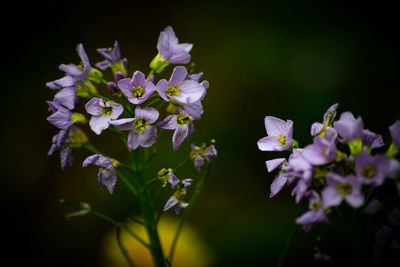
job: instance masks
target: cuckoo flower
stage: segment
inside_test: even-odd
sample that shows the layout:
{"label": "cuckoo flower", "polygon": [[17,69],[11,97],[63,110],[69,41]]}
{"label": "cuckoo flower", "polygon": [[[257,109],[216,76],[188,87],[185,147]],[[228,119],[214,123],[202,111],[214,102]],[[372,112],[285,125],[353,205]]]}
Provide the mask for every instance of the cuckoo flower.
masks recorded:
{"label": "cuckoo flower", "polygon": [[204,163],[204,161],[211,162],[211,158],[214,156],[217,156],[217,152],[213,144],[206,147],[206,144],[203,143],[201,147],[196,146],[193,144],[191,144],[191,148],[192,150],[189,154],[189,158],[192,160],[197,171],[200,173],[201,169],[201,165],[202,167]]}
{"label": "cuckoo flower", "polygon": [[278,193],[287,185],[291,178],[291,177],[286,174],[282,167],[286,166],[287,162],[285,158],[276,158],[278,159],[274,159],[266,161],[266,164],[268,172],[271,172],[278,168],[282,168],[281,169],[273,181],[270,186],[270,193],[269,197],[271,198],[275,196]]}
{"label": "cuckoo flower", "polygon": [[85,105],[86,110],[89,114],[93,115],[89,123],[92,130],[98,135],[100,135],[102,131],[108,128],[110,121],[116,119],[123,113],[123,109],[122,105],[115,103],[111,102],[107,102],[100,98],[94,97]]}
{"label": "cuckoo flower", "polygon": [[370,156],[367,152],[363,152],[355,158],[355,162],[356,172],[358,177],[362,183],[373,186],[378,186],[382,184],[387,174],[387,172],[390,163],[388,158],[384,155],[380,155]]}
{"label": "cuckoo flower", "polygon": [[306,147],[304,149],[303,155],[305,159],[309,162],[314,165],[323,165],[335,160],[337,152],[336,145],[334,141],[334,140],[325,139],[318,136],[314,138],[314,144],[309,145]]}
{"label": "cuckoo flower", "polygon": [[349,176],[343,177],[337,174],[333,173],[328,173],[326,179],[327,185],[322,194],[324,202],[324,209],[333,206],[338,206],[342,201],[344,199],[354,208],[360,207],[363,203],[364,199],[363,195],[361,191],[361,186],[360,182],[357,178],[353,176]]}
{"label": "cuckoo flower", "polygon": [[186,64],[190,62],[191,57],[189,53],[194,45],[190,44],[179,44],[178,39],[173,31],[172,27],[168,26],[165,30],[161,32],[158,41],[157,47],[159,55],[157,56],[161,56],[161,61],[166,61],[172,64]]}
{"label": "cuckoo flower", "polygon": [[83,163],[83,167],[86,167],[91,164],[95,165],[99,167],[100,167],[98,174],[98,181],[102,189],[105,186],[109,191],[112,195],[117,180],[117,176],[115,172],[115,168],[119,166],[119,162],[114,159],[110,158],[108,158],[99,154],[95,154],[86,158]]}
{"label": "cuckoo flower", "polygon": [[138,148],[138,146],[147,147],[151,147],[157,139],[157,128],[151,124],[155,122],[159,118],[159,113],[156,109],[152,108],[140,108],[138,105],[135,110],[135,118],[128,118],[111,121],[110,124],[122,130],[130,130],[127,141],[129,150],[134,150]]}
{"label": "cuckoo flower", "polygon": [[396,121],[392,126],[389,127],[390,131],[393,143],[394,143],[398,150],[400,150],[400,121]]}
{"label": "cuckoo flower", "polygon": [[172,188],[176,188],[175,187],[180,181],[175,175],[173,172],[174,171],[170,168],[166,169],[165,167],[158,172],[158,179],[162,182],[162,186],[165,187],[167,183],[170,183]]}
{"label": "cuckoo flower", "polygon": [[187,207],[189,203],[184,202],[183,199],[187,192],[187,188],[191,185],[192,179],[185,179],[176,185],[176,190],[174,194],[169,198],[164,207],[164,211],[165,211],[173,207],[176,214],[177,215],[179,214],[182,209]]}
{"label": "cuckoo flower", "polygon": [[[127,60],[126,58],[122,59],[119,46],[117,41],[115,41],[113,49],[109,48],[101,48],[96,50],[105,58],[105,60],[96,64],[96,67],[102,70],[104,70],[110,67],[114,68],[112,67],[122,63],[124,67],[123,69],[124,71],[127,66]],[[115,72],[121,69],[117,67],[114,67],[115,68]]]}
{"label": "cuckoo flower", "polygon": [[50,89],[60,91],[55,95],[54,99],[56,102],[70,109],[74,109],[77,102],[76,90],[78,82],[82,82],[86,80],[89,74],[92,69],[87,55],[84,49],[82,44],[78,44],[77,51],[81,59],[83,66],[81,65],[77,66],[73,64],[60,64],[59,69],[65,72],[66,76],[60,79],[46,84]]}
{"label": "cuckoo flower", "polygon": [[50,111],[55,112],[47,118],[48,121],[59,129],[67,131],[74,123],[85,123],[86,121],[85,117],[82,114],[78,113],[73,113],[73,112],[54,101],[52,102],[48,101],[49,109]]}
{"label": "cuckoo flower", "polygon": [[317,122],[312,125],[311,130],[311,135],[314,136],[318,135],[319,136],[329,140],[335,140],[337,136],[336,130],[332,127],[333,121],[336,115],[336,111],[338,106],[338,104],[334,104],[326,111],[323,117],[323,123],[321,123]]}
{"label": "cuckoo flower", "polygon": [[158,82],[156,86],[156,89],[160,95],[164,100],[168,102],[172,100],[180,104],[189,104],[194,103],[202,98],[205,92],[205,87],[193,80],[186,79],[188,73],[185,67],[179,66],[174,69],[169,81],[163,79]]}
{"label": "cuckoo flower", "polygon": [[314,191],[310,191],[308,192],[307,192],[306,196],[309,200],[309,208],[310,210],[305,213],[298,218],[296,219],[296,223],[302,225],[304,230],[308,232],[315,223],[322,222],[329,223],[329,220],[326,215],[324,208],[323,202],[320,197],[318,193]]}
{"label": "cuckoo flower", "polygon": [[155,91],[155,85],[150,81],[146,80],[145,76],[141,71],[136,71],[133,75],[132,79],[128,78],[122,79],[118,81],[118,85],[121,90],[127,97],[130,102],[137,105],[142,103],[147,100],[150,95]]}
{"label": "cuckoo flower", "polygon": [[[206,94],[209,85],[208,81],[204,81],[199,84],[205,88],[204,92],[202,96],[198,101],[184,105],[179,106],[177,110],[178,113],[182,111],[182,110],[190,115],[195,120],[200,120],[203,113],[203,109],[201,101],[203,100]],[[190,75],[186,78],[189,80],[197,81],[198,83],[203,73],[199,73],[197,74]]]}
{"label": "cuckoo flower", "polygon": [[52,155],[54,152],[59,150],[60,152],[61,169],[64,170],[65,167],[73,165],[72,164],[74,159],[71,153],[71,151],[70,147],[66,146],[67,144],[71,142],[69,138],[70,138],[70,131],[68,130],[60,130],[57,134],[53,136],[52,141],[52,145],[49,150],[48,155]]}
{"label": "cuckoo flower", "polygon": [[355,118],[351,112],[345,112],[341,114],[340,120],[334,122],[334,126],[336,130],[343,139],[344,137],[344,141],[350,141],[358,139],[360,139],[362,134],[363,128],[363,123],[361,117]]}
{"label": "cuckoo flower", "polygon": [[182,112],[181,113],[172,115],[170,115],[167,117],[162,121],[157,124],[157,126],[163,129],[170,130],[175,130],[172,138],[174,151],[175,150],[177,150],[184,140],[190,136],[194,130],[192,119],[192,118],[189,114]]}
{"label": "cuckoo flower", "polygon": [[293,123],[290,119],[286,122],[282,120],[275,117],[269,116],[265,116],[265,125],[268,136],[261,139],[257,143],[260,150],[265,151],[283,151],[288,149],[292,146],[293,142],[292,138],[293,130]]}

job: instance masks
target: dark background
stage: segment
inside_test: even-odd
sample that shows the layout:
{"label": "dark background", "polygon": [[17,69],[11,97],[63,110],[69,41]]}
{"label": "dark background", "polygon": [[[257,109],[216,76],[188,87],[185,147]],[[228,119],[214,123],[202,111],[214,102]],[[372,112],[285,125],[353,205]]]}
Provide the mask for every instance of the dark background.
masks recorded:
{"label": "dark background", "polygon": [[[270,115],[294,121],[294,138],[303,146],[313,141],[308,132],[312,123],[321,120],[324,112],[332,104],[339,103],[339,113],[350,110],[357,116],[362,116],[366,128],[383,135],[385,142],[390,142],[388,128],[399,116],[399,43],[397,39],[399,26],[398,9],[380,1],[352,4],[329,1],[311,3],[290,1],[240,2],[227,1],[163,2],[129,1],[66,2],[62,5],[54,2],[14,3],[2,13],[12,13],[10,19],[3,15],[2,28],[3,57],[1,145],[2,149],[2,198],[3,244],[7,246],[5,257],[14,261],[13,266],[100,266],[99,245],[103,232],[110,228],[107,223],[91,217],[66,221],[63,215],[71,210],[59,204],[59,198],[65,198],[76,202],[85,201],[120,220],[137,211],[127,191],[119,183],[113,196],[97,186],[95,168],[80,169],[81,162],[88,154],[83,151],[74,151],[75,165],[61,173],[58,155],[46,156],[52,136],[58,131],[45,120],[48,115],[46,100],[52,99],[54,93],[44,85],[64,75],[58,68],[61,63],[80,63],[75,48],[78,43],[83,43],[92,64],[102,60],[95,48],[110,47],[118,39],[123,56],[128,58],[130,75],[136,70],[149,71],[148,64],[155,55],[159,32],[169,25],[173,27],[180,41],[194,44],[192,59],[211,85],[204,103],[205,112],[190,141],[185,141],[179,152],[172,152],[169,133],[165,135],[163,150],[155,166],[175,165],[185,156],[191,142],[201,143],[215,137],[219,154],[215,161],[212,175],[188,219],[216,254],[214,266],[244,266],[275,264],[296,215],[296,205],[288,192],[283,192],[273,199],[268,199],[269,187],[274,174],[267,174],[264,161],[278,155],[259,151],[255,142],[265,136],[264,117]],[[311,263],[316,234],[320,235],[335,263],[345,262],[349,248],[343,232],[322,224],[306,235],[300,228],[289,252],[288,264]],[[97,137],[91,134],[94,143],[117,155],[124,153],[123,148],[110,133]],[[187,167],[187,176],[193,172]]]}

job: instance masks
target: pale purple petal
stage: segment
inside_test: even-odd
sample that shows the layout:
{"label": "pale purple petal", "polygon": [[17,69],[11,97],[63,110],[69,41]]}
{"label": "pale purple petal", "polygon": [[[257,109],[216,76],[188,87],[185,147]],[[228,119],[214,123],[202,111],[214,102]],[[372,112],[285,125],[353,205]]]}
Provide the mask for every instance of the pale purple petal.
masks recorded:
{"label": "pale purple petal", "polygon": [[108,123],[111,125],[112,125],[121,130],[130,130],[134,129],[133,122],[136,120],[133,118],[123,118],[125,119],[113,120]]}
{"label": "pale purple petal", "polygon": [[329,207],[336,206],[340,204],[343,198],[334,187],[327,187],[322,193],[323,204],[325,209]]}
{"label": "pale purple petal", "polygon": [[109,126],[110,117],[108,116],[103,115],[100,115],[96,116],[92,116],[89,123],[90,127],[94,133],[95,132],[98,135],[100,135],[102,131],[108,128]]}
{"label": "pale purple petal", "polygon": [[376,134],[368,130],[363,130],[362,133],[361,137],[362,143],[365,146],[367,146],[371,148],[371,149],[378,148],[384,146],[384,143],[381,135]]}
{"label": "pale purple petal", "polygon": [[71,127],[72,123],[71,118],[72,114],[69,110],[65,108],[61,108],[56,112],[49,116],[47,119],[50,123],[60,129],[67,130]]}
{"label": "pale purple petal", "polygon": [[165,211],[176,205],[178,203],[178,199],[177,199],[173,196],[171,196],[168,200],[164,207],[164,211]]}
{"label": "pale purple petal", "polygon": [[178,124],[176,120],[177,116],[178,115],[169,115],[162,121],[157,124],[157,127],[168,130],[172,130],[177,128],[178,126]]}
{"label": "pale purple petal", "polygon": [[173,140],[173,149],[176,150],[179,148],[179,147],[188,136],[189,134],[189,126],[187,125],[181,125],[183,126],[178,126],[175,130],[172,140]]}
{"label": "pale purple petal", "polygon": [[262,151],[283,151],[281,143],[277,140],[275,136],[268,136],[261,139],[257,142],[258,148]]}
{"label": "pale purple petal", "polygon": [[118,81],[118,86],[123,93],[123,94],[129,98],[132,98],[132,90],[133,88],[131,84],[131,79],[129,78],[125,78]]}
{"label": "pale purple petal", "polygon": [[142,72],[138,71],[134,71],[136,72],[133,74],[131,85],[134,87],[141,86],[141,87],[145,87],[145,76]]}
{"label": "pale purple petal", "polygon": [[112,107],[112,112],[110,116],[113,120],[117,119],[123,112],[123,106],[120,104],[111,102],[107,104]]}
{"label": "pale purple petal", "polygon": [[389,127],[393,143],[396,145],[397,149],[399,149],[400,151],[400,121],[396,121],[393,125]]}
{"label": "pale purple petal", "polygon": [[140,146],[145,147],[151,147],[155,142],[157,138],[157,129],[155,126],[149,125],[151,126],[148,126],[143,134],[139,134],[138,139],[139,137],[139,142]]}
{"label": "pale purple petal", "polygon": [[360,191],[353,188],[353,193],[350,194],[345,196],[345,200],[353,207],[356,208],[360,207],[363,203],[364,201],[364,197]]}
{"label": "pale purple petal", "polygon": [[114,171],[114,168],[110,159],[102,155],[98,154],[95,154],[90,156],[85,159],[82,165],[84,167],[86,167],[91,164],[98,166],[98,167],[106,169],[110,171]]}
{"label": "pale purple petal", "polygon": [[101,115],[102,113],[102,107],[100,106],[100,102],[104,101],[99,98],[95,97],[93,97],[85,106],[86,111],[90,114],[93,115]]}
{"label": "pale purple petal", "polygon": [[270,136],[278,136],[279,134],[283,135],[287,133],[288,131],[287,126],[287,122],[272,116],[266,116],[265,119],[265,125],[267,133]]}
{"label": "pale purple petal", "polygon": [[109,171],[105,169],[100,169],[98,173],[98,181],[102,189],[105,186],[109,191],[112,195],[115,185],[116,185],[117,177],[114,171]]}
{"label": "pale purple petal", "polygon": [[278,174],[273,181],[270,186],[270,193],[269,197],[271,198],[275,196],[276,194],[282,190],[282,189],[286,184],[288,179],[285,175],[279,174]]}
{"label": "pale purple petal", "polygon": [[315,136],[317,135],[323,130],[325,126],[323,124],[316,122],[317,123],[313,123],[311,127],[311,136]]}
{"label": "pale purple petal", "polygon": [[74,109],[78,100],[78,99],[76,95],[76,88],[74,87],[66,87],[58,92],[54,97],[54,100],[58,103],[64,106],[69,109]]}
{"label": "pale purple petal", "polygon": [[342,113],[339,121],[334,122],[334,126],[336,130],[345,140],[345,141],[354,140],[360,138],[361,138],[361,134],[363,129],[363,123],[361,117],[355,118],[351,112],[345,112],[343,113]]}
{"label": "pale purple petal", "polygon": [[131,132],[130,130],[127,141],[129,150],[134,150],[138,148],[139,144],[139,132],[135,130],[132,130]]}
{"label": "pale purple petal", "polygon": [[157,120],[159,116],[159,112],[154,108],[150,107],[146,108],[140,108],[138,105],[135,110],[135,118],[138,119],[143,119],[149,122],[149,123],[153,123]]}
{"label": "pale purple petal", "polygon": [[285,158],[276,158],[278,159],[274,159],[266,161],[266,164],[268,172],[271,172],[282,165],[282,164],[287,161],[286,160]]}
{"label": "pale purple petal", "polygon": [[74,159],[71,153],[71,151],[69,147],[68,147],[64,149],[63,148],[60,152],[61,168],[63,171],[65,167],[70,166],[73,164],[73,159]]}
{"label": "pale purple petal", "polygon": [[191,80],[186,80],[180,85],[180,89],[182,89],[180,95],[172,96],[171,98],[177,102],[182,104],[186,104],[193,103],[199,100],[203,95],[205,90],[203,86],[196,82]]}
{"label": "pale purple petal", "polygon": [[186,78],[188,73],[185,67],[181,66],[176,66],[178,67],[175,67],[169,81],[169,85],[171,86],[173,85],[177,85],[179,84]]}

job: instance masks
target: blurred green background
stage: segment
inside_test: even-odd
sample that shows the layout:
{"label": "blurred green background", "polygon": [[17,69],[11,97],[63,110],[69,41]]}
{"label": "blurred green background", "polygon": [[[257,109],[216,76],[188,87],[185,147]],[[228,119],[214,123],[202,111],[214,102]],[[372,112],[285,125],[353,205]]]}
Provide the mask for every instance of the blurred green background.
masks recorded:
{"label": "blurred green background", "polygon": [[[134,201],[122,184],[118,182],[114,196],[98,188],[96,168],[81,168],[81,163],[88,152],[74,150],[75,164],[61,173],[58,154],[46,157],[52,136],[58,131],[45,120],[48,115],[46,100],[52,99],[54,93],[45,87],[45,83],[59,78],[64,74],[57,69],[60,63],[80,63],[75,47],[82,42],[93,65],[102,59],[95,48],[110,47],[118,39],[122,55],[128,58],[130,76],[136,69],[148,73],[148,64],[157,52],[156,47],[159,32],[169,25],[173,27],[180,41],[195,44],[191,54],[197,70],[204,72],[203,78],[211,83],[203,103],[205,111],[201,121],[194,124],[196,130],[189,141],[185,141],[178,152],[172,152],[171,133],[165,134],[159,158],[155,162],[154,172],[162,167],[177,164],[186,156],[191,143],[199,144],[212,138],[216,138],[218,154],[212,173],[188,220],[214,254],[213,266],[251,266],[276,264],[296,214],[296,205],[288,192],[283,192],[273,199],[269,199],[269,186],[275,175],[266,173],[265,160],[281,155],[259,151],[255,142],[266,135],[263,117],[270,115],[294,121],[294,138],[303,146],[313,141],[308,132],[312,123],[321,120],[326,109],[335,102],[340,103],[339,112],[350,111],[363,118],[365,127],[382,135],[389,142],[388,128],[399,116],[399,43],[397,39],[399,26],[398,8],[379,2],[353,4],[330,1],[309,3],[292,1],[236,2],[229,1],[169,2],[123,1],[67,2],[60,4],[54,3],[11,4],[12,19],[3,19],[3,59],[3,118],[1,131],[3,199],[2,221],[7,255],[18,265],[63,266],[102,266],[102,239],[111,226],[95,217],[81,217],[68,222],[63,216],[71,210],[59,204],[59,199],[64,198],[76,202],[85,201],[91,203],[93,207],[118,219],[122,219],[138,211]],[[288,265],[303,263],[313,264],[313,255],[316,235],[320,234],[326,250],[337,264],[345,261],[348,250],[344,234],[327,225],[322,225],[312,229],[308,235],[299,229],[288,255]],[[90,137],[97,146],[113,155],[123,157],[125,151],[117,137],[109,133],[98,137],[90,132]],[[181,172],[180,177],[190,177],[196,173],[189,166]],[[172,66],[164,72],[169,76]]]}

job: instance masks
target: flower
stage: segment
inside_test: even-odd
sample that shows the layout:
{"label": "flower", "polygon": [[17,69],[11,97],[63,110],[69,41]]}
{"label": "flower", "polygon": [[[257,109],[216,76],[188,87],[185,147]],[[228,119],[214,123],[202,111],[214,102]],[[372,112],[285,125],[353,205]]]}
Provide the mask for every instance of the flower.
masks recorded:
{"label": "flower", "polygon": [[398,150],[400,150],[400,121],[396,121],[391,127],[390,125],[390,132],[392,139],[393,143],[394,143]]}
{"label": "flower", "polygon": [[362,134],[363,128],[363,123],[361,117],[355,118],[351,112],[345,112],[341,114],[340,120],[334,122],[334,126],[339,135],[344,138],[344,141],[349,141],[353,140],[360,139]]}
{"label": "flower", "polygon": [[158,82],[156,86],[156,90],[163,99],[168,102],[172,100],[180,104],[190,104],[195,102],[201,99],[205,92],[205,87],[200,84],[196,81],[188,79],[186,79],[188,74],[186,68],[182,66],[177,66],[179,67],[175,67],[169,81],[163,79]]}
{"label": "flower", "polygon": [[368,130],[363,130],[361,134],[361,138],[362,142],[363,145],[368,147],[371,149],[378,148],[384,146],[384,143],[381,135],[379,135]]}
{"label": "flower", "polygon": [[68,131],[67,130],[75,123],[86,123],[86,120],[83,114],[79,113],[74,113],[72,112],[68,109],[62,106],[56,102],[52,102],[48,101],[47,103],[48,103],[50,111],[55,112],[46,119],[53,125],[62,130]]}
{"label": "flower", "polygon": [[138,148],[138,146],[147,147],[151,147],[156,140],[157,136],[157,128],[151,124],[155,122],[159,118],[159,113],[156,109],[152,108],[140,108],[138,105],[135,110],[135,118],[130,118],[115,120],[109,123],[121,130],[130,130],[127,141],[129,150],[134,150]]}
{"label": "flower", "polygon": [[100,167],[98,174],[98,181],[102,189],[105,186],[109,191],[112,195],[117,180],[117,176],[114,168],[119,166],[119,162],[114,159],[105,157],[105,156],[99,154],[95,154],[90,156],[85,159],[82,166],[86,167],[91,164],[95,165],[99,167]]}
{"label": "flower", "polygon": [[210,145],[206,147],[205,143],[203,143],[201,147],[196,146],[193,144],[191,144],[192,151],[189,153],[189,157],[194,163],[196,169],[200,174],[201,168],[202,165],[203,167],[204,161],[211,162],[211,158],[214,156],[217,156],[217,152],[213,144]]}
{"label": "flower", "polygon": [[288,176],[284,170],[283,171],[283,167],[287,165],[287,162],[285,158],[276,158],[278,159],[274,159],[266,161],[266,164],[268,172],[272,172],[273,171],[277,168],[281,168],[281,169],[273,181],[270,186],[270,193],[269,197],[271,198],[273,197],[283,189],[290,181],[293,177]]}
{"label": "flower", "polygon": [[332,126],[333,121],[336,115],[336,111],[338,106],[338,104],[334,104],[326,111],[323,117],[323,123],[315,122],[311,127],[311,135],[314,136],[318,135],[319,136],[326,139],[331,140],[335,140],[337,136],[337,132],[336,131]]}
{"label": "flower", "polygon": [[362,183],[373,186],[377,186],[381,185],[384,181],[389,165],[389,161],[387,157],[383,155],[379,155],[371,156],[365,151],[356,157],[355,162],[356,172],[358,177]]}
{"label": "flower", "polygon": [[93,115],[90,120],[89,124],[91,129],[98,135],[100,135],[102,131],[108,128],[110,121],[116,119],[123,113],[123,109],[122,105],[115,103],[111,102],[107,102],[102,99],[94,97],[85,105],[86,110],[89,114]]}
{"label": "flower", "polygon": [[125,78],[118,81],[118,85],[121,90],[131,103],[138,105],[142,103],[147,100],[150,95],[155,91],[155,85],[150,81],[146,80],[145,76],[141,71],[136,71],[133,75],[132,79],[128,78]]}
{"label": "flower", "polygon": [[46,84],[50,89],[60,91],[54,96],[54,101],[64,106],[69,109],[74,109],[78,99],[76,95],[77,83],[85,81],[92,69],[87,55],[84,49],[82,44],[77,44],[77,51],[81,59],[83,66],[81,65],[77,66],[73,64],[67,64],[69,65],[61,64],[59,67],[60,70],[65,72],[66,76],[60,79]]}
{"label": "flower", "polygon": [[359,207],[363,204],[364,198],[361,192],[361,184],[357,178],[353,176],[349,176],[343,177],[337,174],[329,172],[326,177],[327,185],[322,194],[323,199],[324,203],[324,209],[333,206],[338,206],[344,198],[352,207],[356,208]]}
{"label": "flower", "polygon": [[194,130],[192,119],[192,117],[188,114],[184,112],[167,116],[164,120],[158,123],[157,126],[163,129],[170,130],[175,130],[172,138],[173,144],[173,150],[177,150],[184,140],[190,136]]}
{"label": "flower", "polygon": [[159,178],[162,182],[162,186],[165,187],[168,181],[170,183],[172,188],[176,188],[175,187],[180,181],[175,175],[173,172],[174,171],[170,168],[166,169],[165,167],[158,172],[158,180]]}
{"label": "flower", "polygon": [[[96,67],[102,70],[104,70],[110,67],[116,70],[113,72],[120,71],[122,70],[126,72],[125,68],[127,67],[127,60],[126,58],[122,59],[119,46],[117,41],[115,41],[113,49],[109,48],[101,48],[96,50],[106,59],[104,61],[97,63],[96,62]],[[118,64],[122,64],[120,63],[124,64],[122,66],[118,66]]]}
{"label": "flower", "polygon": [[326,215],[324,206],[322,201],[318,193],[314,191],[308,191],[306,195],[307,198],[308,196],[309,202],[309,208],[310,210],[305,213],[298,218],[296,219],[296,223],[302,225],[304,230],[308,232],[314,224],[318,222],[322,222],[329,223],[329,219]]}
{"label": "flower", "polygon": [[159,55],[162,57],[162,61],[167,61],[172,64],[186,64],[190,62],[191,57],[189,53],[194,45],[190,44],[179,44],[176,36],[171,26],[167,26],[160,34],[158,41],[157,47]]}
{"label": "flower", "polygon": [[176,190],[174,194],[169,198],[164,207],[164,211],[165,211],[173,207],[174,207],[175,212],[177,216],[178,215],[182,209],[187,207],[189,203],[187,203],[182,200],[184,196],[185,196],[187,192],[187,188],[191,185],[192,179],[185,179],[176,185]]}
{"label": "flower", "polygon": [[292,138],[293,130],[293,123],[290,119],[286,122],[282,120],[275,117],[269,116],[265,116],[265,125],[268,136],[263,138],[259,140],[257,144],[260,150],[265,151],[282,151],[286,150],[292,146],[293,142]]}
{"label": "flower", "polygon": [[304,158],[312,164],[315,165],[323,165],[335,160],[337,153],[336,145],[334,141],[317,136],[317,137],[314,138],[314,144],[309,145],[304,148],[304,152],[303,153]]}

